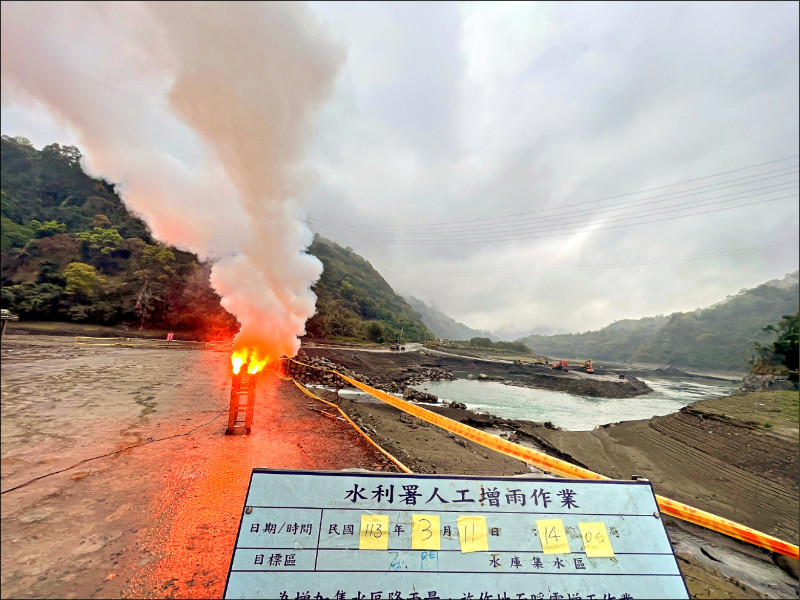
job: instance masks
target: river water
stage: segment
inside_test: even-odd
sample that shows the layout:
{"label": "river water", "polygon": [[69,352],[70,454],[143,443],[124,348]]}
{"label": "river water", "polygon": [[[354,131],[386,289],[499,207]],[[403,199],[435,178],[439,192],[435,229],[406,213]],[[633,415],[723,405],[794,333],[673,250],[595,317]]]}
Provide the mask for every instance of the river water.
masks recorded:
{"label": "river water", "polygon": [[650,393],[632,398],[617,399],[597,398],[547,390],[506,385],[498,382],[459,379],[452,381],[427,382],[413,387],[419,390],[437,395],[441,401],[456,401],[464,403],[472,411],[492,414],[498,417],[541,422],[548,421],[566,430],[590,430],[600,425],[622,421],[644,419],[676,412],[685,406],[699,400],[732,395],[738,384],[720,381],[701,383],[683,380],[647,379],[647,383],[654,391]]}

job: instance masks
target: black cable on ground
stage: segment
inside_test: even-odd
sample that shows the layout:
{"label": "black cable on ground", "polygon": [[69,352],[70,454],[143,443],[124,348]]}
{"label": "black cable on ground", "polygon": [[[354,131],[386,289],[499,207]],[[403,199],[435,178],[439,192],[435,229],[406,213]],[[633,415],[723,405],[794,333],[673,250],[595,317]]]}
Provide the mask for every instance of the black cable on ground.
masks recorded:
{"label": "black cable on ground", "polygon": [[45,474],[35,478],[4,491],[0,492],[0,495],[11,492],[31,484],[37,481],[72,469],[85,463],[102,458],[114,455],[131,449],[174,438],[188,435],[199,429],[208,425],[217,419],[230,408],[226,406],[221,412],[209,421],[198,426],[186,432],[156,439],[149,439],[142,443],[130,446],[111,452],[82,460],[69,467]]}

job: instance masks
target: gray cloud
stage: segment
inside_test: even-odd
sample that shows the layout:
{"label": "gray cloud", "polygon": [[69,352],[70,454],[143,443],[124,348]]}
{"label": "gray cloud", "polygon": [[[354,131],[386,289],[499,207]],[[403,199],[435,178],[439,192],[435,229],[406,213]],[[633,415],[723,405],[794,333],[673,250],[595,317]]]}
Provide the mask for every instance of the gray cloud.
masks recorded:
{"label": "gray cloud", "polygon": [[[493,329],[547,327],[582,331],[621,318],[692,309],[797,268],[796,248],[617,269],[575,270],[584,265],[641,262],[797,242],[797,201],[793,199],[729,211],[604,231],[513,242],[457,245],[427,243],[429,239],[355,227],[415,226],[550,209],[559,212],[559,207],[685,180],[794,154],[798,144],[797,7],[789,4],[617,4],[464,5],[457,18],[461,69],[448,68],[432,56],[444,89],[458,90],[450,103],[458,113],[460,155],[430,155],[430,148],[407,134],[404,121],[379,118],[368,108],[389,98],[413,98],[419,83],[412,78],[394,78],[395,95],[382,86],[379,95],[361,72],[405,73],[409,63],[381,44],[371,44],[368,54],[356,50],[366,37],[349,27],[351,15],[328,8],[328,25],[346,30],[351,60],[330,112],[349,103],[354,106],[337,129],[338,160],[322,163],[320,187],[310,207],[318,230],[366,255],[394,286],[430,301],[471,326]],[[450,35],[455,24],[451,13],[439,27]],[[407,36],[407,20],[396,20],[397,37]],[[419,106],[406,109],[410,120]],[[438,278],[413,273],[443,273]],[[489,273],[539,271],[512,275]],[[436,34],[429,27],[419,35]],[[354,54],[362,64],[353,68]]]}

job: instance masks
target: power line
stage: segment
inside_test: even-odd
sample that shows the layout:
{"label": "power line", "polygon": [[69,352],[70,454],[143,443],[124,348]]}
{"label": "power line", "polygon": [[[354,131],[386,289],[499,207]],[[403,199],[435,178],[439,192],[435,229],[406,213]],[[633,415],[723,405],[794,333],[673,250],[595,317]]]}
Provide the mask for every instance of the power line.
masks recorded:
{"label": "power line", "polygon": [[[541,235],[514,237],[516,236],[508,236],[497,239],[473,239],[459,241],[424,238],[420,240],[405,240],[385,237],[355,236],[351,234],[350,238],[385,243],[390,241],[396,244],[422,244],[420,243],[461,245],[468,244],[531,240],[549,237],[556,237],[580,233],[585,229],[571,225],[573,230]],[[629,223],[607,227],[594,228],[590,231],[601,231],[641,225],[672,220],[705,214],[720,212],[788,199],[795,199],[797,194],[746,203],[728,207],[722,207],[711,210],[690,213],[657,219],[652,219],[634,223]],[[638,220],[644,217],[631,217]]]}
{"label": "power line", "polygon": [[[683,181],[656,187],[636,191],[573,204],[567,206],[572,207],[601,202],[614,199],[626,197],[694,182],[745,170],[791,160],[798,157],[799,155],[790,156],[762,163],[751,165]],[[554,209],[538,209],[538,210],[497,216],[439,223],[423,224],[418,225],[417,227],[428,227],[454,225],[489,221],[516,217]],[[349,225],[348,224],[329,220],[329,224]],[[782,169],[778,169],[778,171],[797,167],[797,165]],[[765,174],[764,172],[747,177],[753,177]],[[777,171],[768,172],[772,173]]]}
{"label": "power line", "polygon": [[[576,217],[570,217],[568,213],[544,217],[536,220],[537,227],[533,229],[520,229],[520,226],[502,226],[502,230],[507,230],[507,234],[502,231],[492,231],[496,228],[488,227],[476,232],[443,231],[437,232],[412,231],[407,233],[395,234],[404,237],[424,237],[428,239],[433,235],[441,239],[448,239],[454,236],[467,236],[494,237],[515,233],[529,233],[547,229],[538,226],[549,221],[558,221],[560,226],[555,229],[576,225],[582,222],[589,222],[603,217],[605,213],[577,213],[580,219],[578,223],[571,222]],[[740,196],[745,195],[749,197],[778,192],[787,191],[794,188],[799,181],[795,180],[727,194],[670,205],[660,205],[655,209],[649,209],[624,213],[613,216],[622,218],[606,222],[614,222],[630,218],[639,218],[634,215],[660,214],[667,212],[673,212],[676,207],[696,205],[695,208],[739,200],[744,198],[730,198],[732,196]],[[675,200],[685,197],[695,196],[695,193],[670,199]],[[718,202],[709,202],[720,198],[729,198]],[[612,209],[607,212],[613,212],[628,209]],[[774,189],[770,192],[763,191],[784,186],[782,189]],[[389,233],[382,235],[382,239],[386,239],[386,235],[393,235]],[[335,231],[337,228],[324,225]]]}
{"label": "power line", "polygon": [[457,273],[449,272],[406,273],[400,272],[384,271],[385,276],[422,277],[435,276],[464,277],[479,276],[483,277],[501,275],[524,275],[551,272],[568,272],[588,270],[602,270],[633,267],[682,261],[687,260],[695,260],[744,255],[755,253],[782,250],[800,246],[798,242],[784,244],[742,249],[724,252],[700,253],[702,254],[657,259],[642,261],[635,261],[589,265],[580,265],[572,267],[552,267],[548,268],[518,271],[500,271],[466,272]]}
{"label": "power line", "polygon": [[[410,226],[342,224],[338,222],[319,219],[319,221],[327,225],[347,229],[364,229],[370,231],[378,229],[390,232],[401,232],[405,230],[420,231],[424,229],[426,233],[433,228],[455,227],[459,230],[464,230],[478,228],[485,230],[503,228],[534,220],[539,221],[548,219],[559,218],[564,215],[579,213],[585,214],[586,208],[574,209],[584,202],[577,205],[569,205],[539,209],[525,213],[531,215],[557,211],[557,215],[528,217],[516,219],[511,224],[499,223],[487,225],[480,223],[461,225],[456,222],[436,226],[423,224]],[[644,204],[653,203],[658,201],[667,202],[680,198],[702,195],[731,188],[796,174],[797,170],[784,173],[774,174],[792,169],[797,169],[798,165],[794,165],[777,170],[683,190],[679,190],[660,195],[608,205],[599,209],[604,210],[632,204]],[[763,175],[770,175],[761,179],[751,179]],[[732,183],[738,181],[742,183],[725,186],[724,184]],[[437,233],[450,233],[445,230]],[[741,182],[745,178],[750,180]]]}

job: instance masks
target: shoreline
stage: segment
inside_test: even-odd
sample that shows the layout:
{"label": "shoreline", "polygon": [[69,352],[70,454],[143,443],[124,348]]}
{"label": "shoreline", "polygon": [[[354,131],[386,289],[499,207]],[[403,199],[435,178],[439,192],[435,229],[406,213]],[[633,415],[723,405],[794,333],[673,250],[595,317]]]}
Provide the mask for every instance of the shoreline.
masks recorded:
{"label": "shoreline", "polygon": [[[512,362],[441,353],[428,350],[394,352],[386,350],[308,347],[301,349],[297,360],[328,368],[335,368],[372,386],[391,393],[404,391],[407,386],[440,379],[473,379],[498,382],[600,398],[629,398],[649,393],[653,391],[645,382],[624,372],[610,370],[598,367],[593,375],[574,367],[568,372],[555,370],[550,365],[516,364]],[[311,369],[297,368],[290,362],[290,372],[300,374],[307,383],[326,383],[325,377]]]}
{"label": "shoreline", "polygon": [[[798,489],[798,395],[797,391],[732,395],[695,401],[668,415],[606,424],[585,431],[565,431],[550,423],[509,419],[439,403],[424,403],[425,408],[465,424],[487,431],[615,479],[628,480],[636,476],[649,479],[658,493],[796,544],[800,532],[796,507],[800,501]],[[777,598],[798,595],[798,562],[689,523],[663,516],[692,597]],[[549,476],[546,472],[463,439],[406,414],[378,400],[346,399],[328,390],[323,397],[336,403],[373,437],[414,472],[425,473],[522,475]],[[407,381],[408,374],[421,375],[411,359],[382,356],[372,365],[370,385],[390,391],[374,373],[388,366],[394,377],[390,382],[424,383],[425,379]],[[342,364],[339,369],[357,365],[366,359],[351,350],[330,350],[316,354],[317,362]],[[683,378],[683,372],[665,368],[658,378],[669,379]],[[696,375],[690,378],[719,382],[731,380]],[[349,360],[337,361],[347,351]],[[421,363],[426,367],[443,363]],[[458,358],[469,363],[475,358]]]}

